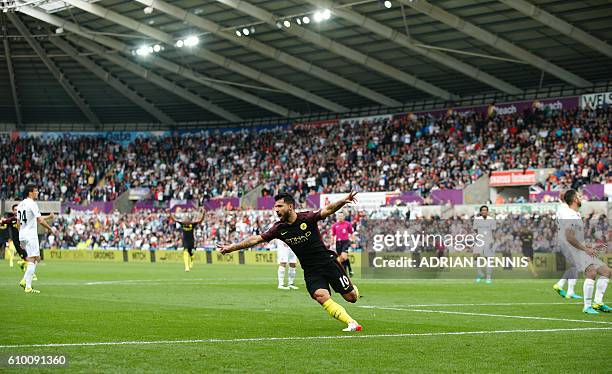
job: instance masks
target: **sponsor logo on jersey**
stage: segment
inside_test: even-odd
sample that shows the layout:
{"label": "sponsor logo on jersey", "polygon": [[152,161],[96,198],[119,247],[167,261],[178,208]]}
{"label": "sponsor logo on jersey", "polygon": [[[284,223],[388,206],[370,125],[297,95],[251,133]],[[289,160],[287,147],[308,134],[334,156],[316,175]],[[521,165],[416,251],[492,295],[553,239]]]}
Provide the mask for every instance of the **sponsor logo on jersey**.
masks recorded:
{"label": "sponsor logo on jersey", "polygon": [[285,239],[285,242],[289,245],[295,245],[304,243],[308,241],[310,236],[313,234],[310,230],[302,235],[291,238]]}

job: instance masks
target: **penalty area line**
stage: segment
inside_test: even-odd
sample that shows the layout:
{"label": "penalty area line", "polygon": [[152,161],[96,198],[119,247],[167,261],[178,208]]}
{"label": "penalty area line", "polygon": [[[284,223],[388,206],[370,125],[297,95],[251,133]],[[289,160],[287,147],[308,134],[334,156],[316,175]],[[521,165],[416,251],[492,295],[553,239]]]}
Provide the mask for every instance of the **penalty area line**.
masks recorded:
{"label": "penalty area line", "polygon": [[4,345],[0,345],[0,349],[56,347],[78,347],[99,346],[150,345],[194,344],[211,343],[226,343],[259,342],[298,341],[349,339],[393,338],[412,337],[424,337],[447,336],[508,334],[527,333],[579,332],[612,330],[612,327],[587,327],[583,328],[532,329],[499,330],[443,332],[419,333],[377,334],[362,335],[358,333],[353,333],[349,335],[318,336],[288,337],[261,337],[251,338],[217,339],[213,338],[209,339],[175,340],[141,341],[96,342],[72,343],[30,344]]}

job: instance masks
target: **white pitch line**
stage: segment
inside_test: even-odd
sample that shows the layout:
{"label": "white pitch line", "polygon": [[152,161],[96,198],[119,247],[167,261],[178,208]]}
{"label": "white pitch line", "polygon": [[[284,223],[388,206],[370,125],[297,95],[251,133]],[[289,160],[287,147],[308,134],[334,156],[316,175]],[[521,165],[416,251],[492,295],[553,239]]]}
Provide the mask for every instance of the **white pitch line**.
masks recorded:
{"label": "white pitch line", "polygon": [[[535,302],[513,303],[468,303],[446,304],[407,304],[391,306],[397,308],[420,307],[440,307],[467,306],[518,306],[541,305],[567,305],[574,306],[582,303],[578,302],[572,303],[574,302],[566,301],[568,302]],[[369,306],[361,306],[365,308],[369,308]]]}
{"label": "white pitch line", "polygon": [[[134,279],[116,280],[100,281],[78,282],[65,282],[50,280],[52,281],[43,281],[45,286],[58,286],[109,285],[138,285],[142,283],[153,284],[178,284],[187,282],[208,285],[239,284],[246,282],[247,281],[251,283],[262,284],[270,283],[271,284],[276,281],[270,281],[270,278],[257,278],[253,279],[241,278],[186,278],[182,279],[146,279],[138,280]],[[0,282],[0,286],[14,286],[18,283],[11,281],[9,282]]]}
{"label": "white pitch line", "polygon": [[433,313],[447,314],[462,315],[475,316],[494,317],[505,318],[524,319],[543,320],[554,321],[573,322],[584,323],[605,324],[612,325],[612,322],[598,321],[586,320],[572,319],[568,319],[549,317],[526,316],[508,315],[499,314],[479,313],[466,312],[448,311],[434,310],[418,309],[400,308],[388,307],[366,306],[360,306],[361,308],[385,310],[406,311],[410,312]]}
{"label": "white pitch line", "polygon": [[218,339],[169,340],[147,341],[130,341],[108,342],[63,343],[37,344],[0,345],[0,349],[52,347],[75,347],[98,346],[142,345],[194,344],[195,343],[225,343],[258,342],[295,341],[320,340],[350,339],[388,338],[405,337],[423,337],[438,336],[471,335],[506,334],[517,333],[543,333],[566,332],[578,332],[593,331],[612,330],[612,327],[588,327],[586,328],[537,329],[498,330],[482,331],[435,332],[429,333],[410,333],[361,335],[357,333],[349,335],[321,336],[291,337],[262,337],[252,338]]}
{"label": "white pitch line", "polygon": [[101,285],[124,284],[154,283],[179,282],[184,282],[203,281],[207,279],[197,278],[199,279],[185,279],[163,280],[156,279],[138,280],[124,280],[104,281],[88,282],[84,285]]}

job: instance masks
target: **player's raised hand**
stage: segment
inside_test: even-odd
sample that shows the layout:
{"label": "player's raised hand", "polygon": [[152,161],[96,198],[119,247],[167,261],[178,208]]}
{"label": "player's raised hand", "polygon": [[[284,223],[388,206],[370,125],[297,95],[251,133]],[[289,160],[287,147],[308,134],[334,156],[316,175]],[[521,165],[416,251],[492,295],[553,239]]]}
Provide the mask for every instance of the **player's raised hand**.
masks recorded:
{"label": "player's raised hand", "polygon": [[231,244],[222,244],[220,243],[216,245],[218,252],[221,252],[219,253],[224,254],[232,252],[231,249]]}
{"label": "player's raised hand", "polygon": [[357,201],[356,196],[358,192],[354,191],[351,191],[346,197],[345,199],[346,203],[356,203]]}
{"label": "player's raised hand", "polygon": [[595,250],[600,253],[604,253],[607,252],[608,248],[608,244],[605,242],[599,242],[601,243],[597,243],[594,247]]}
{"label": "player's raised hand", "polygon": [[587,244],[585,252],[589,255],[589,256],[594,257],[598,254],[597,249]]}

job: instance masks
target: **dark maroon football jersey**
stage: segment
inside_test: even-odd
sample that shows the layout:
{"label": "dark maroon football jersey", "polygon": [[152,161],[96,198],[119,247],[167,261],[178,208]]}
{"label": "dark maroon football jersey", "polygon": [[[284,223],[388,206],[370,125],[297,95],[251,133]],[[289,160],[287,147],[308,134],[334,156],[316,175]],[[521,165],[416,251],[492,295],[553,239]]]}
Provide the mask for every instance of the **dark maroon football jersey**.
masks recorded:
{"label": "dark maroon football jersey", "polygon": [[291,224],[279,221],[274,224],[270,229],[261,235],[265,241],[270,241],[274,239],[279,239],[286,243],[292,250],[298,258],[302,267],[306,271],[315,269],[330,262],[335,260],[336,255],[326,247],[322,239],[317,222],[322,219],[319,211],[313,211],[297,213],[297,218],[295,222]]}

